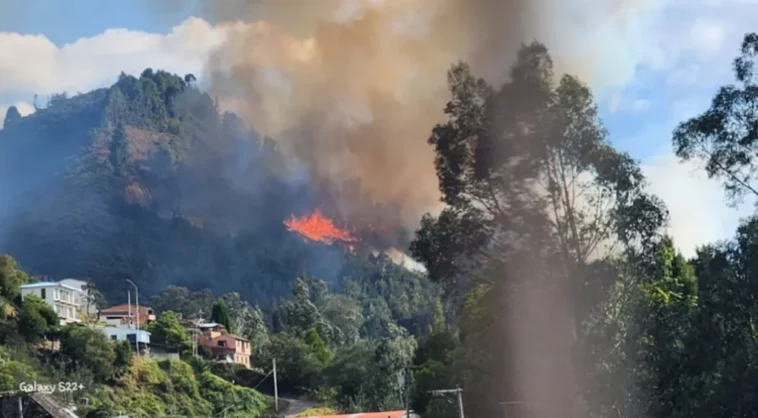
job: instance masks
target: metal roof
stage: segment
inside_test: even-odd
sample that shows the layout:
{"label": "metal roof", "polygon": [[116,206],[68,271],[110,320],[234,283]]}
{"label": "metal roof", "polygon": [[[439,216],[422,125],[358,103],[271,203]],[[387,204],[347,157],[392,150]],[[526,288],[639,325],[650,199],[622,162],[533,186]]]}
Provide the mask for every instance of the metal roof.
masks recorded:
{"label": "metal roof", "polygon": [[20,289],[31,289],[35,288],[54,287],[60,287],[75,291],[81,291],[81,289],[57,282],[39,282],[35,283],[20,285]]}

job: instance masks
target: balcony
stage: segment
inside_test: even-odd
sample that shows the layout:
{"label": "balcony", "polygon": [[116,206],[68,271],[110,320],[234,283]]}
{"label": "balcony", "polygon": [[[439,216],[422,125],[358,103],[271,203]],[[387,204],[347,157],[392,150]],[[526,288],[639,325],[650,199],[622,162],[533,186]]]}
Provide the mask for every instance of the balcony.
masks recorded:
{"label": "balcony", "polygon": [[76,307],[78,307],[80,304],[72,293],[63,293],[55,292],[54,297],[54,302],[70,305]]}

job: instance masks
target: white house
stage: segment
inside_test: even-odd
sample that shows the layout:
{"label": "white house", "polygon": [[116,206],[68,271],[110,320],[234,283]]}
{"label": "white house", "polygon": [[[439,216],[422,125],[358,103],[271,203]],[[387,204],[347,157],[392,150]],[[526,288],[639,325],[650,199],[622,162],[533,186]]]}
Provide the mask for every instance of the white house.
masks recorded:
{"label": "white house", "polygon": [[98,309],[93,300],[89,302],[92,302],[88,304],[89,291],[87,287],[87,282],[82,280],[68,278],[59,281],[59,283],[73,287],[78,288],[81,292],[76,294],[79,296],[79,300],[78,300],[80,311],[83,312],[87,311],[88,316],[93,316],[97,315]]}
{"label": "white house", "polygon": [[31,295],[35,295],[39,297],[52,307],[59,317],[62,325],[74,322],[80,322],[77,316],[79,309],[79,301],[83,297],[81,289],[58,282],[39,282],[20,286],[22,298]]}

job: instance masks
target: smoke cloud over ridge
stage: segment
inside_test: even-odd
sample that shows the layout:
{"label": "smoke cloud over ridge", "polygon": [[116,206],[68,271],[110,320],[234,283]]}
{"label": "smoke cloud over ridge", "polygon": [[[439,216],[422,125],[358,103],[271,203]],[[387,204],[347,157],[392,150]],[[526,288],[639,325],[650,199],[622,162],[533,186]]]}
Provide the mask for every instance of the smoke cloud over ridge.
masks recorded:
{"label": "smoke cloud over ridge", "polygon": [[[381,224],[396,234],[386,238],[398,245],[406,244],[422,213],[440,209],[438,186],[431,147],[425,143],[434,125],[440,121],[448,95],[445,76],[449,66],[460,59],[470,64],[475,73],[496,84],[504,81],[517,48],[526,41],[558,39],[555,33],[559,15],[572,16],[557,0],[373,0],[355,1],[329,0],[310,2],[288,0],[272,2],[220,2],[208,11],[228,26],[227,39],[209,56],[205,75],[211,92],[220,99],[222,107],[237,112],[252,128],[277,139],[282,149],[306,165],[319,189],[329,194],[334,208],[327,208],[353,224]],[[562,58],[555,54],[558,69],[593,75],[592,62]],[[607,19],[622,19],[630,12],[622,0],[604,8]],[[230,18],[247,18],[253,23],[227,22]]]}

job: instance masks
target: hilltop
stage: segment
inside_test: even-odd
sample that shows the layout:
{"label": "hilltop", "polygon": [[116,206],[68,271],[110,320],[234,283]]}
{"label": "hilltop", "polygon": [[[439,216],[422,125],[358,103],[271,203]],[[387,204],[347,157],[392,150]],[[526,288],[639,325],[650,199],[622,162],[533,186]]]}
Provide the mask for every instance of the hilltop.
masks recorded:
{"label": "hilltop", "polygon": [[[281,222],[294,213],[312,211],[324,198],[298,166],[281,154],[275,141],[251,130],[234,114],[220,112],[215,100],[196,86],[192,75],[181,76],[147,68],[139,77],[121,74],[113,86],[70,97],[63,94],[51,96],[48,104],[25,118],[9,115],[0,134],[0,193],[8,197],[0,212],[0,250],[14,256],[25,269],[39,276],[91,278],[106,295],[121,298],[123,278],[133,278],[146,294],[153,294],[170,285],[212,289],[219,294],[235,290],[248,300],[264,303],[289,293],[290,284],[298,274],[306,271],[336,285],[362,267],[366,254],[352,255],[341,247],[312,243],[286,230]],[[404,272],[423,282],[424,277]]]}

